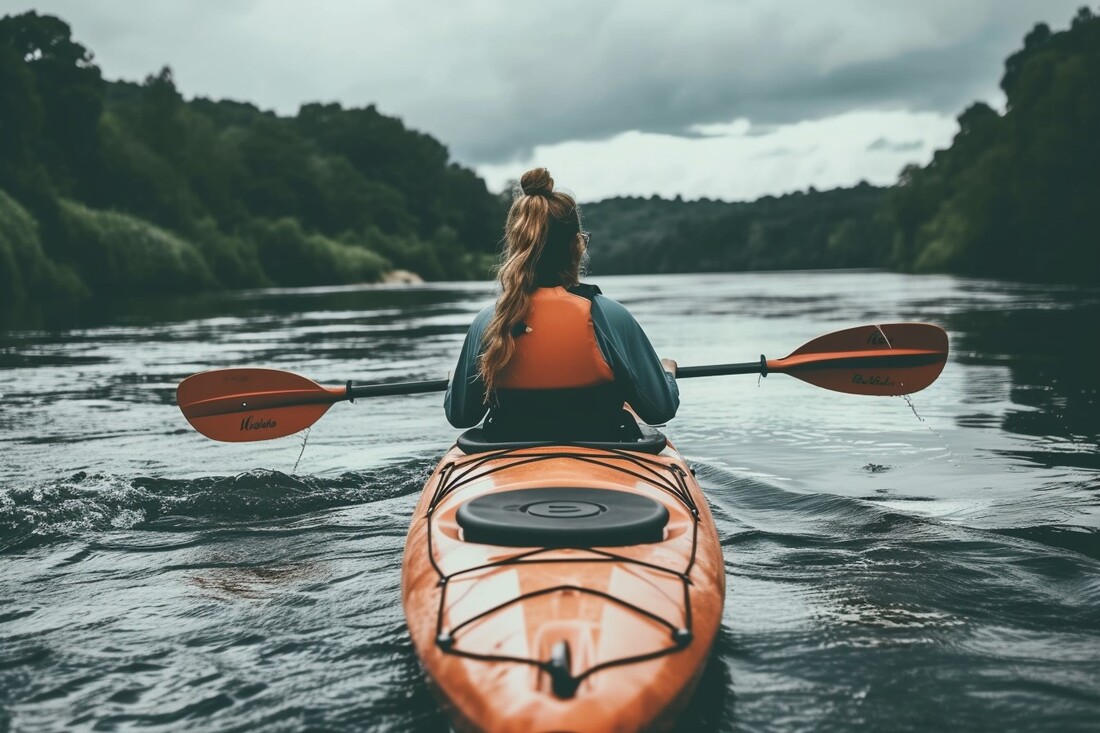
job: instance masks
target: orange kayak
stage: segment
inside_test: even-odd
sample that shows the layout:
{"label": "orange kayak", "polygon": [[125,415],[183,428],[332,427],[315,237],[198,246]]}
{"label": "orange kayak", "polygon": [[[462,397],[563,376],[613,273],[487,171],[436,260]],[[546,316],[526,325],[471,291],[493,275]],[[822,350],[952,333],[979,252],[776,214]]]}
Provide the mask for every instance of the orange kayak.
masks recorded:
{"label": "orange kayak", "polygon": [[637,444],[484,444],[477,429],[463,434],[429,479],[412,521],[405,548],[402,583],[403,603],[413,644],[430,681],[457,731],[586,732],[668,730],[691,697],[721,622],[725,577],[718,537],[705,499],[687,464],[662,435],[651,430]]}

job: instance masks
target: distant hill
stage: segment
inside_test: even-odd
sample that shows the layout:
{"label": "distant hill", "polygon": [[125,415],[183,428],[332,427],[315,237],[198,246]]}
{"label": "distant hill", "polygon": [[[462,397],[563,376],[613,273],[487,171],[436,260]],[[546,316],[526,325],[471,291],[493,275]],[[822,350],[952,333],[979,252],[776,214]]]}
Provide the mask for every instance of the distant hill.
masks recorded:
{"label": "distant hill", "polygon": [[615,198],[582,207],[586,228],[592,232],[591,254],[593,273],[650,273],[870,267],[884,267],[889,263],[892,244],[892,231],[879,214],[886,190],[863,183],[852,188],[794,193],[778,197],[767,196],[749,203],[629,198]]}

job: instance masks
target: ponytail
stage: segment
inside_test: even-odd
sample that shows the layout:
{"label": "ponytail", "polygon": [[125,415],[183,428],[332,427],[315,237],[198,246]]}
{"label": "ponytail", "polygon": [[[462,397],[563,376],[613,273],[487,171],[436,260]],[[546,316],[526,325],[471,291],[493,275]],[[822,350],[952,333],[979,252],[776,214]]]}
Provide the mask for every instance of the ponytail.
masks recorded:
{"label": "ponytail", "polygon": [[580,235],[580,222],[576,202],[570,194],[553,191],[553,180],[545,167],[528,170],[520,179],[520,190],[509,211],[505,228],[505,245],[498,273],[501,290],[495,312],[484,333],[483,349],[478,361],[479,370],[486,387],[485,400],[490,402],[500,374],[507,366],[515,351],[515,336],[512,331],[523,319],[529,311],[531,296],[537,287],[559,285],[569,287],[579,282],[579,266],[586,247]]}

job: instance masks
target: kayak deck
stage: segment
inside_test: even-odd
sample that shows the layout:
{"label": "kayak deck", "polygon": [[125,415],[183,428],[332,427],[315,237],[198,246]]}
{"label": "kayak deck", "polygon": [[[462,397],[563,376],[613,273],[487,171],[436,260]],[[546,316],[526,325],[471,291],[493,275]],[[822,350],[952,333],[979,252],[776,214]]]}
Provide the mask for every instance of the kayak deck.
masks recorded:
{"label": "kayak deck", "polygon": [[[426,486],[407,538],[402,592],[411,636],[428,676],[446,704],[457,728],[466,730],[585,731],[660,729],[669,726],[694,689],[719,626],[724,592],[724,569],[713,521],[694,476],[671,446],[652,456],[638,451],[577,446],[541,446],[484,451],[469,455],[454,447],[443,459]],[[518,504],[567,516],[548,520],[564,526],[594,520],[586,506],[600,506],[605,513],[618,493],[659,507],[662,526],[650,541],[630,543],[629,538],[600,546],[553,540],[553,533],[531,531],[530,543],[512,533],[507,545],[468,541],[462,508],[505,494],[534,500]],[[542,501],[544,495],[569,498],[561,501]],[[648,533],[657,521],[647,514]],[[502,505],[513,510],[517,503],[508,499]]]}

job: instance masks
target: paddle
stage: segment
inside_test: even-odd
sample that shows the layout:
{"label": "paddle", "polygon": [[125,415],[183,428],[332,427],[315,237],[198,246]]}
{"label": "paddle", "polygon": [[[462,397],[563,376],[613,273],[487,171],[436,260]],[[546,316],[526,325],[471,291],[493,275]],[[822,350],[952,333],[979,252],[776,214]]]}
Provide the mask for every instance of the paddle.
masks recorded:
{"label": "paddle", "polygon": [[[251,368],[233,368],[203,372],[184,379],[177,388],[177,404],[194,429],[212,439],[230,442],[256,441],[287,436],[313,425],[335,402],[365,397],[446,391],[447,379],[384,384],[347,384],[340,387],[324,387],[302,376],[278,370]],[[783,359],[730,364],[678,368],[677,379],[720,375],[785,373],[816,386],[845,393],[864,395],[899,395],[917,392],[934,382],[944,367],[948,351],[947,334],[937,326],[918,323],[900,323],[863,326],[831,333],[812,340]]]}

